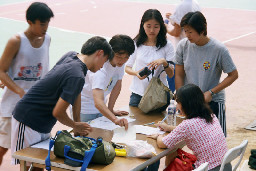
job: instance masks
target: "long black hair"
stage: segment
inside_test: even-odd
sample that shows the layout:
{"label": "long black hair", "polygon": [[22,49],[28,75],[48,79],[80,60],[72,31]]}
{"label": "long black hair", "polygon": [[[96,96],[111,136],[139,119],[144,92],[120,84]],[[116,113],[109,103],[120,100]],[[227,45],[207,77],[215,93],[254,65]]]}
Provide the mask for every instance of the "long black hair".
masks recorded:
{"label": "long black hair", "polygon": [[207,123],[212,123],[212,115],[211,117],[212,111],[208,104],[205,100],[204,95],[200,88],[197,86],[193,84],[187,84],[177,90],[177,92],[175,96],[176,102],[181,104],[182,109],[188,119],[199,117],[206,120]]}
{"label": "long black hair", "polygon": [[159,49],[163,47],[167,44],[167,40],[166,36],[167,30],[165,26],[163,18],[160,12],[156,9],[147,9],[149,10],[145,11],[143,15],[141,20],[139,32],[137,35],[134,39],[136,42],[137,47],[138,47],[144,43],[145,43],[147,39],[147,35],[146,34],[143,26],[145,22],[147,22],[148,20],[155,19],[158,23],[159,21],[160,26],[160,30],[157,36],[157,40],[156,47]]}

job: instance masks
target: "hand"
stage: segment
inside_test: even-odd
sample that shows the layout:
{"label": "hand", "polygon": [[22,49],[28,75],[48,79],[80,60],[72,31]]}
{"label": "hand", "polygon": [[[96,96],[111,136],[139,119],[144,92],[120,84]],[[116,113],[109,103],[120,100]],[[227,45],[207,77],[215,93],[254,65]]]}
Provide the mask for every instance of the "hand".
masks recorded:
{"label": "hand", "polygon": [[158,138],[159,134],[151,134],[153,135],[149,135],[146,137],[151,138],[155,140]]}
{"label": "hand", "polygon": [[128,128],[128,123],[127,119],[124,118],[120,119],[116,118],[114,122],[115,124],[120,126],[123,127],[124,125],[126,131]]}
{"label": "hand", "polygon": [[0,88],[4,89],[5,85],[0,81]]}
{"label": "hand", "polygon": [[141,80],[145,79],[147,76],[147,75],[142,76],[142,77],[139,75],[140,71],[141,71],[145,68],[140,69],[142,70],[137,71],[136,76]]}
{"label": "hand", "polygon": [[115,110],[117,111],[113,111],[114,115],[117,116],[128,115],[130,113],[126,111]]}
{"label": "hand", "polygon": [[207,91],[204,93],[205,102],[206,101],[208,104],[212,99],[212,97],[211,92]]}
{"label": "hand", "polygon": [[151,70],[155,68],[156,69],[161,65],[167,66],[168,65],[167,61],[163,58],[159,58],[161,59],[158,59],[154,61],[151,62],[147,65],[150,70],[151,68]]}
{"label": "hand", "polygon": [[157,126],[161,131],[170,132],[171,130],[170,131],[170,126],[165,123],[165,122],[160,121],[156,124],[154,125]]}
{"label": "hand", "polygon": [[20,88],[20,91],[19,89],[18,94],[20,97],[21,98],[25,95],[26,91],[25,93],[24,89]]}
{"label": "hand", "polygon": [[75,122],[75,125],[73,129],[74,134],[77,136],[77,135],[84,136],[88,135],[90,131],[91,133],[92,129],[90,125],[84,122]]}

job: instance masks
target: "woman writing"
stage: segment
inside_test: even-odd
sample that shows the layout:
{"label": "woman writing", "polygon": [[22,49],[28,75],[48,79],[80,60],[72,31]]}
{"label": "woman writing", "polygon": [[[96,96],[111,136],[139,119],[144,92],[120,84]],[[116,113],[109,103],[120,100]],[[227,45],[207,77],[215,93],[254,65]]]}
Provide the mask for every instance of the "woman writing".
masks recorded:
{"label": "woman writing", "polygon": [[[157,144],[159,148],[172,148],[176,144],[181,141],[185,141],[188,148],[192,150],[197,158],[195,165],[196,168],[206,162],[210,163],[208,169],[212,171],[216,171],[220,169],[221,162],[223,157],[228,150],[225,138],[219,122],[216,116],[212,112],[209,106],[206,102],[203,93],[199,87],[193,84],[188,84],[178,89],[175,97],[177,104],[177,110],[179,110],[182,115],[185,115],[186,119],[175,128],[162,123],[156,124],[161,128],[166,131],[171,131],[167,136],[159,135],[152,135],[151,138],[157,139]],[[231,163],[226,164],[224,170],[231,170]]]}

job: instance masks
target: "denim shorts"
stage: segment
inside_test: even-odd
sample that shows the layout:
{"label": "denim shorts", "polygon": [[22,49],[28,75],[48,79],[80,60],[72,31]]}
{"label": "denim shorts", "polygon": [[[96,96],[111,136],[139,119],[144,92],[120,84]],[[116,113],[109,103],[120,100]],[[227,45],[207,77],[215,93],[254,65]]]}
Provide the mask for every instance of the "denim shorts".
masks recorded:
{"label": "denim shorts", "polygon": [[104,115],[100,114],[102,113],[90,114],[82,114],[81,112],[80,117],[81,122],[88,122]]}
{"label": "denim shorts", "polygon": [[[138,107],[139,104],[142,97],[143,96],[137,95],[139,94],[132,93],[130,97],[130,99],[129,106],[136,107]],[[155,110],[155,112],[160,112],[165,111],[168,106],[169,106],[170,102],[170,93],[167,93],[167,104],[164,106]]]}

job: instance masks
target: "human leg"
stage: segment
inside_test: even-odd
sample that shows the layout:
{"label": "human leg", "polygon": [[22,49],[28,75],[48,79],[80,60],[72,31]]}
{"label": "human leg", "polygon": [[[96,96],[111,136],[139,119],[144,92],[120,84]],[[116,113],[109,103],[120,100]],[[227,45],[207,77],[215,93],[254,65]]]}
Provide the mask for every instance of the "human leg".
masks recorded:
{"label": "human leg", "polygon": [[[45,134],[41,133],[40,133],[21,123],[14,118],[12,118],[12,127],[11,146],[11,152],[12,154],[19,150],[23,149],[37,143],[46,139],[46,138],[50,138],[50,133]],[[12,164],[19,164],[19,160],[13,158],[12,160]],[[30,165],[30,163],[27,164]]]}
{"label": "human leg", "polygon": [[226,128],[226,123],[225,104],[217,102],[215,102],[211,101],[209,104],[211,109],[218,119],[222,128],[223,132],[226,138],[227,135]]}
{"label": "human leg", "polygon": [[3,158],[6,153],[11,146],[10,143],[11,145],[11,118],[9,117],[0,117],[0,165],[1,165]]}

